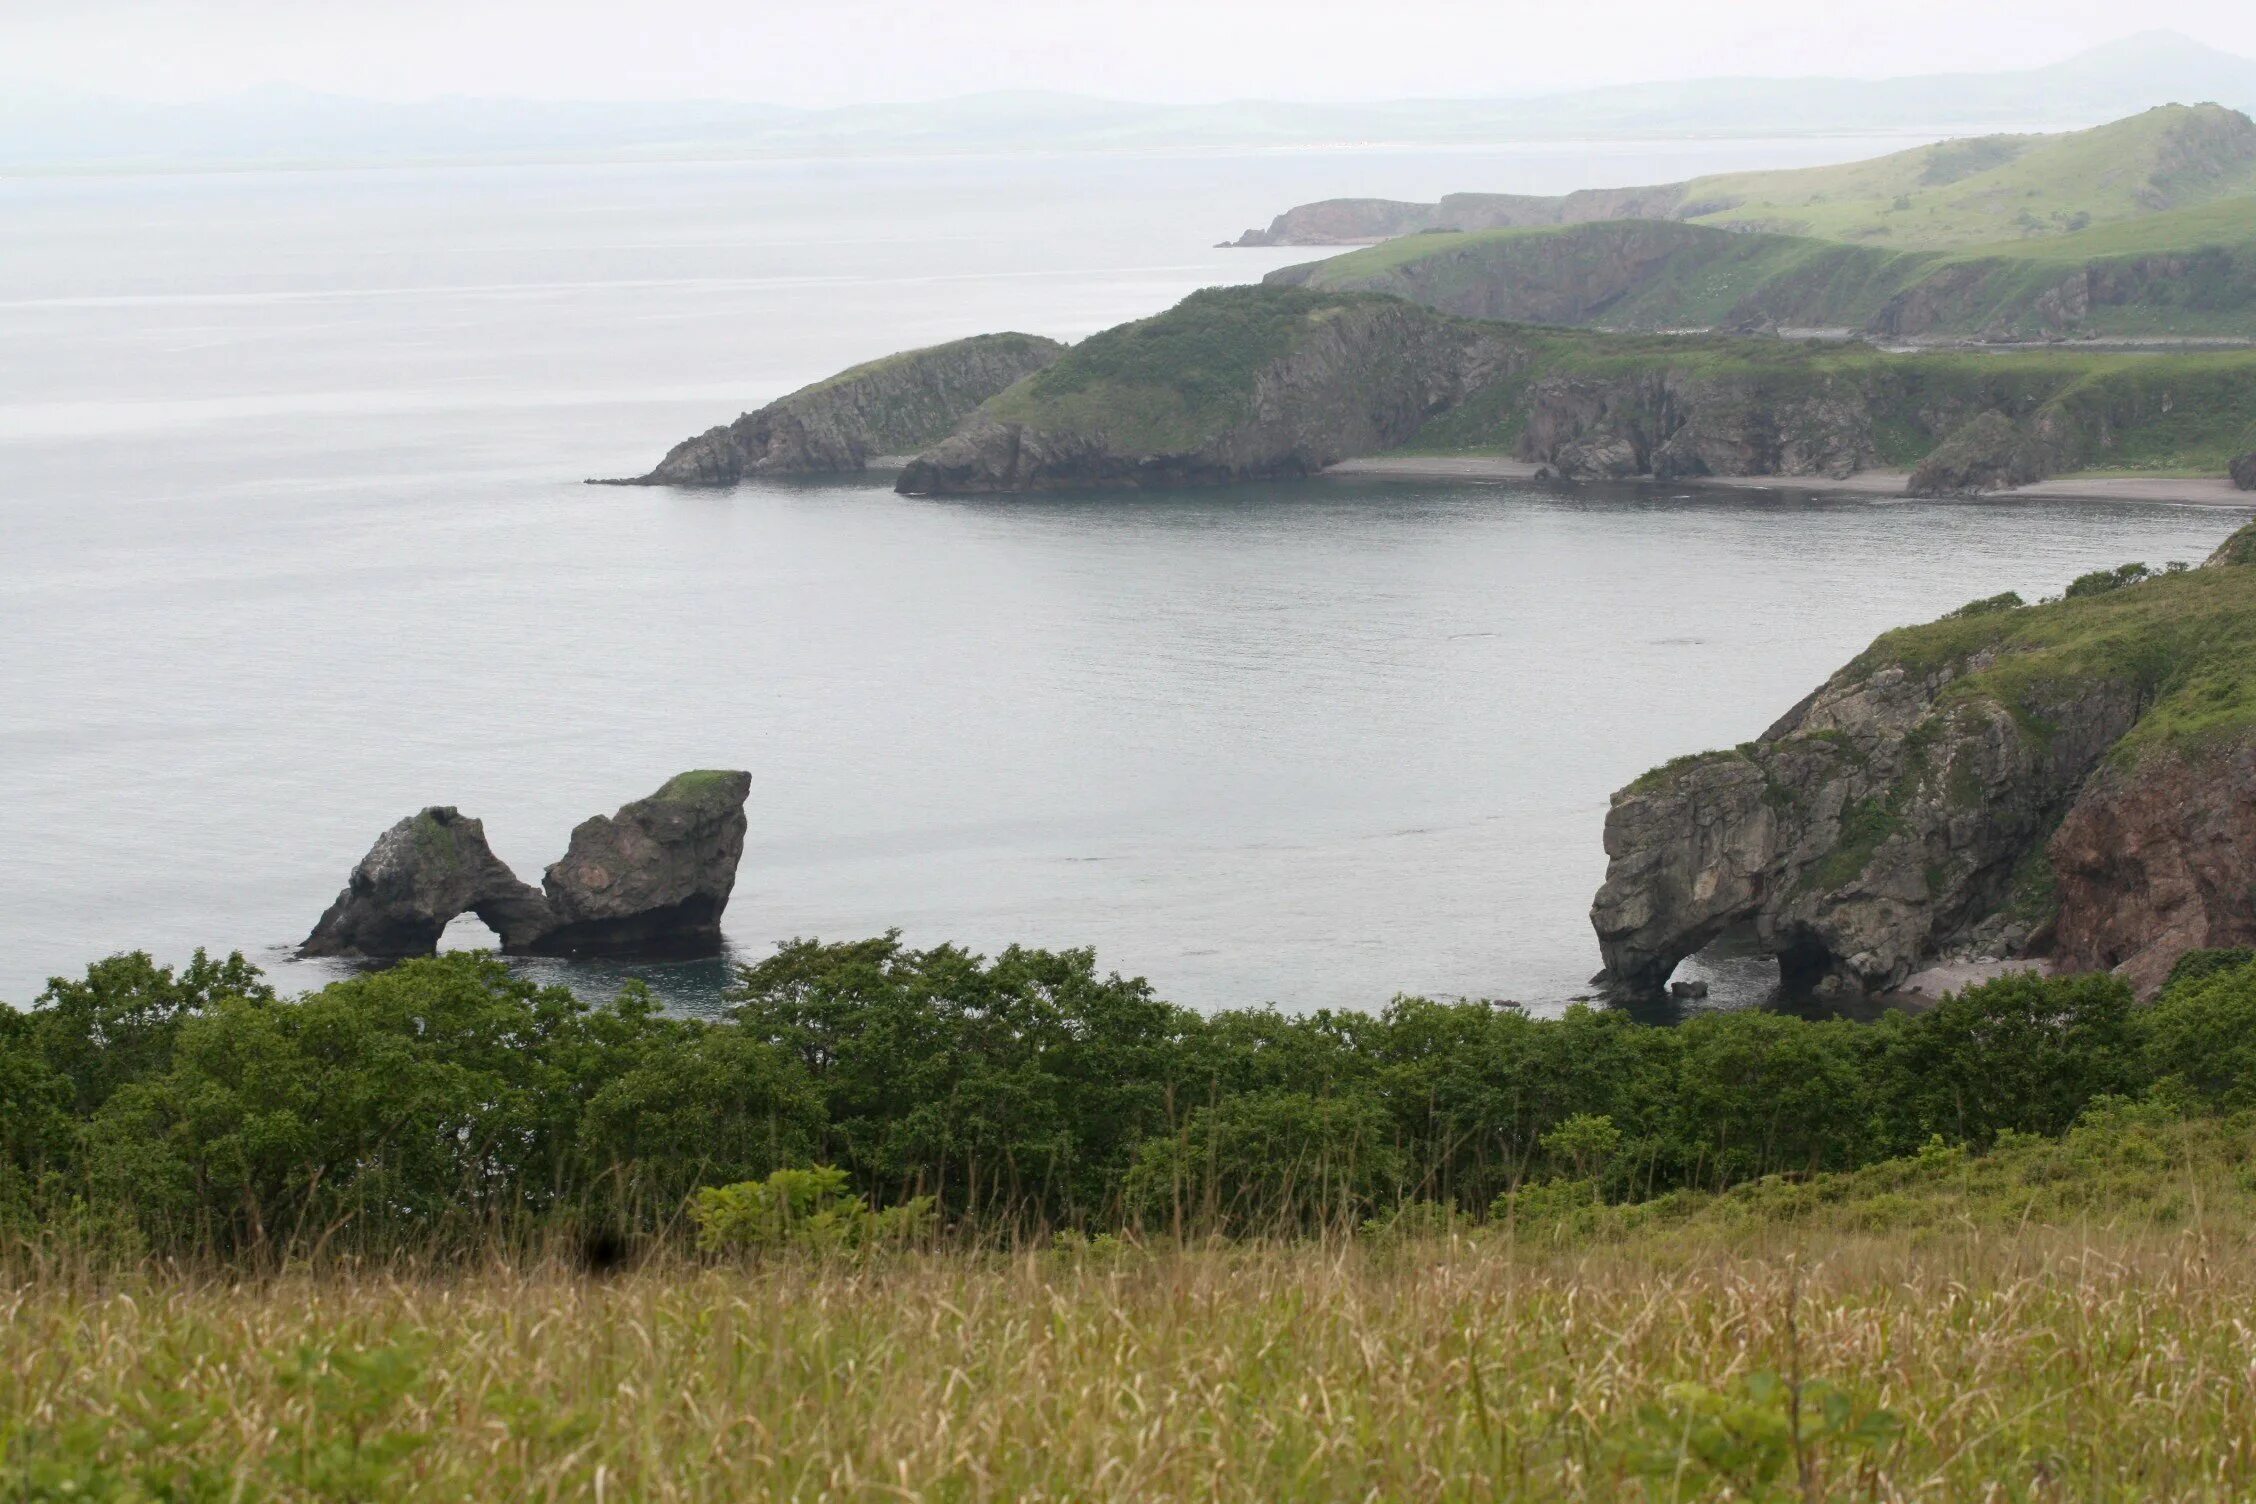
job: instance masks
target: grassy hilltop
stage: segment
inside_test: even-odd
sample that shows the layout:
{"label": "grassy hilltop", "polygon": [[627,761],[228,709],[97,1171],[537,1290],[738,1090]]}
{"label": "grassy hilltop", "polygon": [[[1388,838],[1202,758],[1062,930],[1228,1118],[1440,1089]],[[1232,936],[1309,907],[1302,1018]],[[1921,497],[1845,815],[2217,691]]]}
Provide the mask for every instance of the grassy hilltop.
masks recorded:
{"label": "grassy hilltop", "polygon": [[1691,222],[1913,248],[1982,244],[2138,218],[2160,211],[2256,193],[2256,127],[2235,110],[2204,104],[2164,106],[2090,130],[2054,135],[2001,135],[1954,140],[1853,164],[1702,177],[1688,182],[1679,216]]}
{"label": "grassy hilltop", "polygon": [[[1385,291],[1464,316],[1634,329],[1714,327],[1756,323],[1858,329],[1881,337],[2256,336],[2256,123],[2217,106],[2170,106],[2089,131],[2057,136],[2003,136],[1954,141],[1843,166],[1721,176],[1660,188],[1588,191],[1553,200],[1459,194],[1435,206],[1380,206],[1369,211],[1387,239],[1371,248],[1271,274],[1270,281],[1329,290]],[[1316,222],[1341,222],[1337,205]]]}
{"label": "grassy hilltop", "polygon": [[1669,222],[1627,221],[1410,236],[1269,275],[1269,282],[1321,290],[1386,292],[1460,315],[1631,330],[1707,328],[1753,323],[1861,330],[1881,337],[2256,336],[2256,198],[2239,198],[2058,235],[1944,250],[1898,250],[1762,232],[1739,233]]}

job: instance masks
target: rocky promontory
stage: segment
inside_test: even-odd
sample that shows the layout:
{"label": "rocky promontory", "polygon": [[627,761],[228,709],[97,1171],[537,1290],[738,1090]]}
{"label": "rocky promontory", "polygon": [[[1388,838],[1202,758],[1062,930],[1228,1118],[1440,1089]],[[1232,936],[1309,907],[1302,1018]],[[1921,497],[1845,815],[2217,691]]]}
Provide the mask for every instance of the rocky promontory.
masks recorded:
{"label": "rocky promontory", "polygon": [[2229,477],[2236,488],[2246,491],[2256,491],[2256,451],[2236,456],[2230,463],[2228,469]]}
{"label": "rocky promontory", "polygon": [[756,475],[806,475],[858,472],[878,455],[911,453],[944,437],[982,403],[1056,360],[1066,348],[1058,342],[1026,334],[1004,333],[978,336],[861,364],[680,443],[648,475],[603,484],[726,487]]}
{"label": "rocky promontory", "polygon": [[2114,967],[2150,992],[2183,950],[2256,941],[2256,548],[2253,525],[2201,569],[2152,574],[2139,565],[2084,577],[2059,600],[2031,608],[2009,596],[1975,603],[1931,625],[1888,633],[1754,741],[1657,768],[1615,795],[1604,830],[1609,870],[1591,910],[1611,986],[1628,993],[1655,993],[1683,959],[1729,933],[1777,956],[1787,986],[1838,998],[1887,991],[1936,958],[1964,954],[2052,954],[2071,967]]}
{"label": "rocky promontory", "polygon": [[1391,298],[1315,295],[1288,289],[1234,288],[1198,292],[1164,315],[1104,331],[1075,347],[1066,358],[985,406],[958,432],[915,457],[902,473],[897,488],[907,494],[959,494],[1210,483],[1305,476],[1341,459],[1395,446],[1514,367],[1524,348],[1511,330],[1447,317]]}
{"label": "rocky promontory", "polygon": [[716,952],[720,942],[719,920],[731,893],[745,837],[750,774],[740,771],[703,770],[680,774],[651,796],[584,822],[574,831],[565,857],[548,869],[542,890],[524,883],[489,849],[481,823],[448,806],[432,806],[388,829],[354,868],[348,883],[299,949],[299,955],[390,959],[432,954],[449,922],[472,911],[496,933],[503,951],[511,954],[684,956]]}

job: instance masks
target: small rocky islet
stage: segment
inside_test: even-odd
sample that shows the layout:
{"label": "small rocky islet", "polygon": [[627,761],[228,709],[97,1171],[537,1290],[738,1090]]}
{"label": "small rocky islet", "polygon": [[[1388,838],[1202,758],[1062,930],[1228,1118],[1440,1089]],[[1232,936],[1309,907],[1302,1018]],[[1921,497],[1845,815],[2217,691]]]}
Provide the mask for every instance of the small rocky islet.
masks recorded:
{"label": "small rocky islet", "polygon": [[540,889],[523,882],[489,847],[481,822],[449,806],[430,806],[387,829],[352,870],[348,883],[299,948],[299,956],[387,960],[434,953],[447,924],[464,912],[474,913],[494,931],[507,954],[571,957],[618,956],[675,959],[719,953],[721,918],[732,892],[746,834],[750,773],[733,770],[698,770],[677,775],[653,794],[576,826],[564,856],[546,869]]}

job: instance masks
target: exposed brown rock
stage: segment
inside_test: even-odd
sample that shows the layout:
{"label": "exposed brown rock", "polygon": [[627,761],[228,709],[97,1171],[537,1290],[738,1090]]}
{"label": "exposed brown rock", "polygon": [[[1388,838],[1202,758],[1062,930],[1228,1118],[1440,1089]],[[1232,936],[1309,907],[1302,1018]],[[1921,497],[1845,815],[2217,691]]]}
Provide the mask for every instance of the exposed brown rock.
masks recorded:
{"label": "exposed brown rock", "polygon": [[2171,751],[2147,757],[2130,770],[2106,769],[2092,779],[2048,846],[2061,900],[2054,947],[2058,963],[2071,970],[2115,969],[2146,996],[2158,990],[2178,957],[2189,949],[2256,945],[2256,742],[2245,741],[2191,758]]}

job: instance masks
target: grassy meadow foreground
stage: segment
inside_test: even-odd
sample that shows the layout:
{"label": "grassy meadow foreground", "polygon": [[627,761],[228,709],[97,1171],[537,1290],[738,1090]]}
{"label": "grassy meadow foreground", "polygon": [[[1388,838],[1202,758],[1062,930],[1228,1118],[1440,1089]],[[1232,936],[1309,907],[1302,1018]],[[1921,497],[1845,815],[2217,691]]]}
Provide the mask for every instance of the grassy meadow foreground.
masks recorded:
{"label": "grassy meadow foreground", "polygon": [[1379,1014],[1188,1013],[1070,953],[913,951],[887,940],[789,946],[745,972],[725,1020],[668,1019],[635,990],[595,1008],[471,954],[409,963],[284,1000],[238,958],[175,969],[114,957],[0,1020],[0,1499],[2232,1499],[2256,1482],[2256,956],[2193,952],[2151,1006],[2115,977],[2009,978],[1871,1025],[1742,1012],[1655,1028],[1587,1007],[1548,1021],[1506,1006],[1401,999]]}
{"label": "grassy meadow foreground", "polygon": [[1983,1158],[1944,1148],[1854,1174],[1761,1185],[1632,1214],[1587,1206],[1532,1226],[1373,1228],[1352,1237],[1181,1246],[1070,1239],[1043,1251],[936,1250],[696,1261],[674,1254],[607,1278],[539,1259],[443,1271],[322,1266],[235,1277],[151,1267],[103,1279],[66,1266],[19,1265],[0,1294],[0,1474],[7,1498],[713,1499],[2238,1499],[2256,1488],[2256,1206],[2248,1166],[2256,1125],[2108,1104],[2060,1141],[2013,1139]]}

